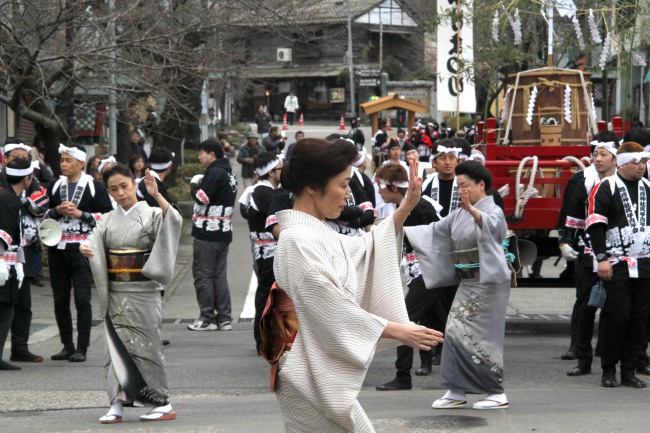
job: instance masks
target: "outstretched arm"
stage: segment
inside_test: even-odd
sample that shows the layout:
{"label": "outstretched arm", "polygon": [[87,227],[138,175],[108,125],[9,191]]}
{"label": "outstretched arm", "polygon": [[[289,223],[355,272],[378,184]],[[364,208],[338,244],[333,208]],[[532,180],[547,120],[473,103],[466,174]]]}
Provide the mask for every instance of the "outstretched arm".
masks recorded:
{"label": "outstretched arm", "polygon": [[418,176],[418,160],[414,157],[409,158],[409,184],[405,198],[393,214],[393,218],[396,231],[399,232],[402,228],[405,221],[409,214],[419,201],[421,196],[421,189],[423,181],[421,177]]}

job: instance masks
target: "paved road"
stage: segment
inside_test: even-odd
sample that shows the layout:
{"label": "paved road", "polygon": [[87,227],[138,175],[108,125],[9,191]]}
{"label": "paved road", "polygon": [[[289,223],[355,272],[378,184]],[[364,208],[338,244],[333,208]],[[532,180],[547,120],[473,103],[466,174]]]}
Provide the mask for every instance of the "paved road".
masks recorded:
{"label": "paved road", "polygon": [[[234,222],[235,238],[230,251],[228,273],[236,321],[233,331],[191,332],[185,327],[198,315],[191,273],[191,237],[185,234],[182,239],[173,284],[167,292],[164,303],[164,336],[172,341],[165,351],[177,420],[163,423],[142,423],[137,420],[143,409],[126,409],[125,423],[102,427],[97,419],[105,413],[108,403],[104,389],[103,326],[99,321],[93,328],[88,361],[82,364],[50,361],[48,356],[60,350],[53,313],[50,286],[34,289],[33,351],[48,357],[43,364],[24,364],[20,372],[0,372],[0,433],[64,432],[69,433],[111,430],[123,432],[220,432],[239,433],[284,431],[275,398],[268,390],[268,366],[255,354],[251,321],[245,317],[240,320],[251,281],[251,257],[245,223],[237,214]],[[431,402],[441,394],[437,373],[426,377],[414,377],[414,390],[399,392],[376,392],[373,387],[393,378],[394,351],[382,352],[373,361],[359,400],[379,432],[502,432],[647,432],[650,391],[626,388],[606,389],[599,387],[599,369],[595,366],[593,375],[568,379],[565,374],[574,363],[558,359],[567,346],[568,316],[573,291],[565,289],[512,289],[509,304],[505,353],[506,389],[512,408],[502,411],[476,411],[470,409],[435,411],[430,408]],[[545,271],[554,272],[548,263]]]}

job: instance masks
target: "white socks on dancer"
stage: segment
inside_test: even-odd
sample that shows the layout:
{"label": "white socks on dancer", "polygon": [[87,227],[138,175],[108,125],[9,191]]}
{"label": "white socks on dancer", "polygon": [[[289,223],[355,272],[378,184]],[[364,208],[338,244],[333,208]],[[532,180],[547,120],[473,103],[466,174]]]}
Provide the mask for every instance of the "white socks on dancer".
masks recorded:
{"label": "white socks on dancer", "polygon": [[448,390],[446,394],[442,397],[442,399],[453,400],[462,401],[466,400],[466,397],[464,392],[457,392],[450,390]]}
{"label": "white socks on dancer", "polygon": [[503,394],[492,394],[488,395],[483,399],[485,400],[496,401],[494,402],[504,403],[508,402],[508,400],[505,393],[501,393]]}
{"label": "white socks on dancer", "polygon": [[120,417],[124,416],[123,415],[123,406],[121,401],[119,400],[115,400],[111,405],[111,406],[107,414],[108,415],[114,415]]}

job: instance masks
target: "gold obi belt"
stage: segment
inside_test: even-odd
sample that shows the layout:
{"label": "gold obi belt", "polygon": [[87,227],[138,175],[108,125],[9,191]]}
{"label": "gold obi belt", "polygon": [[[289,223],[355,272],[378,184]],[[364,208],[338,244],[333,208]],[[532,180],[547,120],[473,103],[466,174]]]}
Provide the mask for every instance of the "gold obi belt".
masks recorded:
{"label": "gold obi belt", "polygon": [[478,248],[471,248],[473,249],[461,250],[457,250],[453,252],[455,266],[459,274],[462,279],[471,279],[480,278],[479,252]]}
{"label": "gold obi belt", "polygon": [[151,250],[115,250],[109,249],[107,255],[107,268],[109,281],[118,282],[136,282],[149,281],[151,280],[142,274],[142,269],[150,256]]}

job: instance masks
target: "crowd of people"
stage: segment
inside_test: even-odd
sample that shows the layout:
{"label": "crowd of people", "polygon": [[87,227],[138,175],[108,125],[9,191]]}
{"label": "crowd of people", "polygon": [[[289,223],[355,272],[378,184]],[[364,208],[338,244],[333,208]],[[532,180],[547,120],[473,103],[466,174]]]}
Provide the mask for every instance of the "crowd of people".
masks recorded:
{"label": "crowd of people", "polygon": [[[356,399],[376,350],[396,347],[395,378],[375,387],[378,391],[411,390],[415,348],[421,361],[415,375],[428,375],[440,364],[440,383],[447,391],[432,403],[434,409],[463,408],[472,394],[483,396],[472,404],[473,409],[508,409],[504,385],[505,313],[514,272],[513,237],[507,229],[502,200],[494,186],[483,155],[462,132],[455,134],[444,125],[417,123],[409,133],[401,129],[389,137],[381,120],[369,155],[358,118],[351,119],[350,133],[321,141],[296,130],[291,144],[260,108],[261,123],[269,128],[248,134],[237,155],[243,192],[223,144],[217,139],[204,140],[198,147],[198,161],[204,171],[191,178],[193,257],[192,269],[199,313],[190,331],[232,331],[232,308],[226,270],[236,202],[249,227],[253,267],[257,280],[253,339],[258,354],[265,355],[264,319],[274,284],[291,299],[299,324],[274,370],[277,397],[285,425],[289,431],[372,431],[372,425]],[[106,327],[106,371],[110,410],[99,420],[103,423],[121,422],[124,406],[140,404],[153,407],[141,420],[175,419],[169,397],[161,331],[161,297],[172,276],[182,220],[163,184],[173,165],[174,155],[163,147],[143,155],[136,141],[127,167],[110,158],[88,158],[83,147],[59,145],[61,179],[40,184],[30,147],[14,140],[5,144],[1,196],[6,205],[0,211],[0,313],[0,350],[11,328],[11,362],[43,362],[27,347],[31,317],[29,287],[37,265],[36,231],[39,219],[56,219],[63,233],[60,241],[48,249],[55,313],[62,349],[50,359],[84,362],[90,340],[90,287],[95,282]],[[591,374],[594,352],[591,345],[597,308],[601,308],[596,352],[601,359],[603,387],[646,387],[636,374],[649,375],[647,349],[650,326],[650,257],[647,166],[650,131],[635,127],[622,139],[608,131],[594,136],[591,165],[573,176],[566,187],[558,229],[562,257],[576,264],[576,300],[572,315],[570,348],[562,358],[579,360],[568,376]],[[74,339],[70,306],[71,294],[75,300],[77,333]],[[606,300],[595,306],[593,291],[604,292]],[[0,358],[0,370],[20,369]],[[408,289],[404,298],[403,279]]]}

